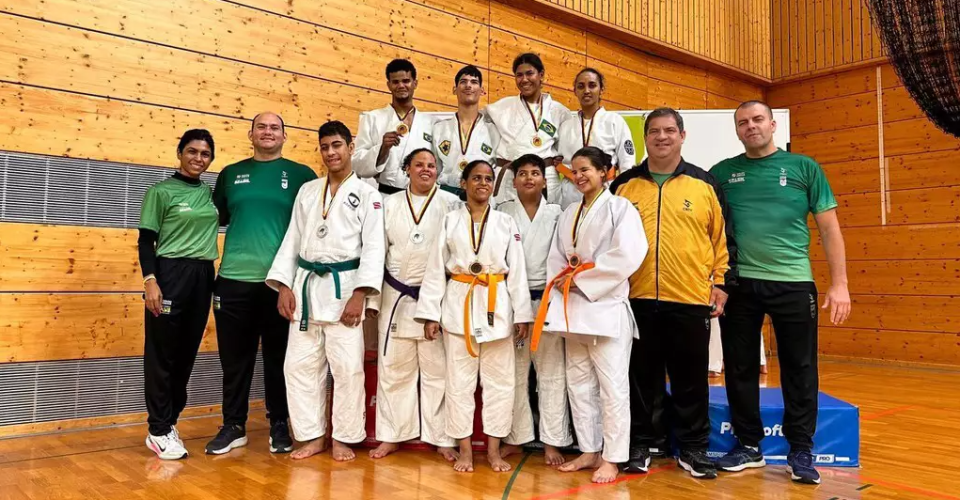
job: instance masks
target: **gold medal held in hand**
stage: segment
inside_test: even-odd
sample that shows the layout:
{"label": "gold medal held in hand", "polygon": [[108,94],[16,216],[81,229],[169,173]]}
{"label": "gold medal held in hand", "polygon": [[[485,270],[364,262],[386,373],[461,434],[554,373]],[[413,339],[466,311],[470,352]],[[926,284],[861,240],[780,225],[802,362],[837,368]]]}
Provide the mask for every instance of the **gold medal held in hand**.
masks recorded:
{"label": "gold medal held in hand", "polygon": [[531,141],[532,145],[535,147],[540,147],[543,145],[543,141],[539,135],[534,135]]}
{"label": "gold medal held in hand", "polygon": [[396,126],[396,131],[400,136],[404,136],[409,130],[409,128],[406,123],[402,122],[401,122]]}

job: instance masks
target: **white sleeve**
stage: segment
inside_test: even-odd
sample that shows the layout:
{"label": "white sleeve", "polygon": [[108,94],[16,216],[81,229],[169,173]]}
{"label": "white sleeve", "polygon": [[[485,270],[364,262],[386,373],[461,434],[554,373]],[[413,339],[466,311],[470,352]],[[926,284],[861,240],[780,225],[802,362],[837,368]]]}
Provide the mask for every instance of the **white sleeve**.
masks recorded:
{"label": "white sleeve", "polygon": [[305,225],[308,219],[309,208],[301,204],[301,196],[308,190],[300,189],[296,195],[289,225],[281,244],[275,256],[265,282],[272,290],[279,290],[281,284],[292,289],[298,268],[298,260],[302,235],[305,231]]}
{"label": "white sleeve", "polygon": [[509,239],[506,251],[506,259],[509,270],[506,280],[507,287],[510,297],[514,315],[514,324],[533,322],[535,318],[532,308],[524,254],[519,231],[516,223],[511,217],[509,221]]}
{"label": "white sleeve", "polygon": [[494,166],[496,166],[497,160],[500,159],[499,152],[500,154],[499,148],[498,150],[501,140],[501,136],[498,128],[490,120],[488,128],[491,143],[490,145],[493,151],[492,155]]}
{"label": "white sleeve", "polygon": [[548,255],[547,263],[546,267],[548,283],[564,269],[565,269],[568,263],[563,241],[560,233],[563,230],[561,226],[564,218],[561,214],[552,238],[552,243]]}
{"label": "white sleeve", "polygon": [[632,205],[628,205],[618,214],[614,213],[614,206],[605,207],[614,215],[614,229],[610,248],[595,258],[595,267],[578,274],[574,279],[577,286],[592,303],[609,294],[624,281],[628,279],[641,265],[648,250],[648,246],[640,214]]}
{"label": "white sleeve", "polygon": [[374,125],[376,120],[371,112],[363,112],[360,117],[360,122],[356,139],[354,152],[352,156],[352,163],[354,172],[361,178],[371,178],[382,172],[386,163],[377,166],[377,160],[383,140],[382,136],[376,134]]}
{"label": "white sleeve", "polygon": [[441,318],[441,305],[446,289],[447,281],[445,263],[448,255],[447,246],[447,219],[445,218],[440,232],[436,238],[434,246],[430,252],[421,286],[415,318],[418,321],[432,321],[439,322]]}
{"label": "white sleeve", "polygon": [[623,118],[619,117],[617,124],[616,143],[617,145],[616,154],[618,162],[617,164],[620,174],[634,167],[636,164],[635,150],[636,146],[633,142],[631,131]]}
{"label": "white sleeve", "polygon": [[369,295],[379,295],[383,280],[385,252],[383,209],[383,199],[379,192],[371,190],[363,202],[363,207],[360,211],[361,225],[361,246],[360,263],[354,288],[369,288],[373,290]]}
{"label": "white sleeve", "polygon": [[562,195],[560,175],[554,165],[549,161],[545,170],[547,195],[547,202],[553,204],[560,204]]}
{"label": "white sleeve", "polygon": [[[387,232],[388,223],[387,220],[387,208],[386,199],[384,199],[383,206],[383,228],[384,270],[383,272],[386,272],[385,266],[385,262],[387,254],[387,250],[389,243],[389,238]],[[366,308],[374,310],[379,312],[382,298],[382,288],[383,284],[381,284],[381,293],[374,295],[368,295]]]}

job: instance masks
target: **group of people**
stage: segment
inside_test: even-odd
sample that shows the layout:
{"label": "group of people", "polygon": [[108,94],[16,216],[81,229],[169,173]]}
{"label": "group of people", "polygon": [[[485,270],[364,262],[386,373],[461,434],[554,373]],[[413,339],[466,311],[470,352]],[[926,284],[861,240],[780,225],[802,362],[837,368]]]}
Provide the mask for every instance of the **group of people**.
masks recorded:
{"label": "group of people", "polygon": [[[494,471],[511,470],[505,458],[536,439],[545,446],[545,462],[563,471],[593,470],[593,482],[613,482],[620,472],[646,473],[655,454],[665,452],[670,431],[679,445],[678,465],[699,479],[766,465],[759,447],[764,433],[759,413],[760,335],[764,314],[774,319],[785,404],[784,433],[791,446],[788,470],[796,482],[819,483],[811,452],[817,412],[817,342],[818,296],[810,268],[807,214],[814,213],[832,274],[824,305],[834,323],[843,323],[850,311],[843,242],[836,216],[836,203],[821,167],[810,158],[778,149],[772,140],[776,124],[769,106],[759,101],[743,102],[732,117],[746,152],[707,171],[683,161],[684,122],[678,111],[661,107],[647,115],[643,129],[647,158],[636,166],[636,148],[623,118],[602,108],[603,75],[586,67],[575,78],[574,90],[582,109],[575,115],[543,91],[544,67],[538,55],[525,53],[512,63],[519,93],[478,109],[484,90],[480,69],[467,65],[453,78],[458,107],[453,117],[435,121],[415,108],[416,69],[408,60],[392,60],[384,71],[392,100],[389,106],[362,114],[356,136],[340,121],[325,122],[318,132],[325,177],[282,157],[285,124],[275,112],[256,115],[249,133],[255,156],[222,169],[213,192],[198,179],[214,159],[214,140],[204,129],[185,132],[178,146],[179,171],[146,191],[142,210],[139,246],[146,300],[145,372],[149,430],[146,445],[162,459],[181,459],[188,454],[175,428],[212,299],[223,374],[223,425],[205,452],[219,455],[247,444],[245,426],[257,348],[262,345],[270,451],[302,459],[330,449],[336,461],[354,459],[352,446],[365,440],[364,318],[378,326],[375,460],[396,452],[402,443],[417,438],[434,446],[456,471],[473,472],[474,396],[480,384],[487,460]],[[711,318],[720,317],[727,387],[738,446],[716,462],[708,457],[708,365]],[[534,422],[527,384],[531,363],[536,373],[538,422]],[[222,263],[215,274],[218,227],[227,225]],[[568,462],[562,451],[575,441],[581,455]],[[333,380],[332,408],[328,409],[327,390]],[[302,445],[294,451],[290,430]]]}

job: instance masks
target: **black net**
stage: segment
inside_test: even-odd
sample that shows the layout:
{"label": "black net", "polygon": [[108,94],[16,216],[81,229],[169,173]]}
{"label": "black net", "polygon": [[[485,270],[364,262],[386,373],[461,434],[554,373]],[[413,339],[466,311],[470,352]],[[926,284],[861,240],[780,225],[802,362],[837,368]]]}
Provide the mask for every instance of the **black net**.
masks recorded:
{"label": "black net", "polygon": [[918,105],[937,126],[948,133],[960,138],[960,44],[960,0],[866,0],[874,21],[881,31],[885,48],[900,79]]}

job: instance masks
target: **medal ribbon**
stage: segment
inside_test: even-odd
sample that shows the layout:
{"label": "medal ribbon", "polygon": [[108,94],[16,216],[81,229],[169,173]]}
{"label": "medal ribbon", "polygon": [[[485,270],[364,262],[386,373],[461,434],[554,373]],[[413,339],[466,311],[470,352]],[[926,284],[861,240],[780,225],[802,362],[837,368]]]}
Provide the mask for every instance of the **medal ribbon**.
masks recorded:
{"label": "medal ribbon", "polygon": [[471,243],[474,254],[477,255],[481,247],[487,225],[490,208],[488,204],[481,219],[480,225],[479,238],[477,236],[473,228],[474,225],[471,214],[470,221],[470,229]]}
{"label": "medal ribbon", "polygon": [[460,121],[459,115],[455,113],[457,119],[460,144],[461,155],[464,156],[467,154],[467,150],[474,131],[477,124],[481,118],[479,114],[471,126],[468,135],[464,136],[462,127]]}
{"label": "medal ribbon", "polygon": [[400,121],[405,123],[405,121],[410,114],[416,110],[415,106],[408,110],[402,117],[397,111],[395,107],[393,107],[393,109],[397,117]]}
{"label": "medal ribbon", "polygon": [[603,188],[602,188],[589,204],[587,204],[585,208],[584,201],[586,200],[582,200],[578,208],[572,230],[572,241],[574,248],[576,247],[580,226],[585,218],[588,211],[604,192]]}
{"label": "medal ribbon", "polygon": [[542,124],[542,117],[544,109],[543,102],[543,96],[542,92],[539,101],[538,117],[537,115],[535,118],[533,112],[529,104],[521,94],[520,98],[529,114],[533,122],[534,126],[534,134],[537,135],[541,124]]}
{"label": "medal ribbon", "polygon": [[[327,205],[327,194],[329,190],[329,176],[325,183],[321,202],[322,204],[322,218],[324,221],[327,219],[329,212],[333,205],[333,202],[336,198],[336,194],[332,197],[331,202],[329,208]],[[349,179],[355,174],[352,171],[339,185],[337,190],[337,194],[339,194],[340,190],[339,188]]]}
{"label": "medal ribbon", "polygon": [[437,190],[437,185],[434,184],[418,215],[414,209],[411,193],[409,189],[406,192],[406,201],[415,225],[418,226],[429,205],[433,200]]}
{"label": "medal ribbon", "polygon": [[584,118],[582,110],[579,114],[583,143],[583,147],[589,146],[589,142],[596,119],[596,113],[590,122],[589,130],[585,131],[584,122]]}

